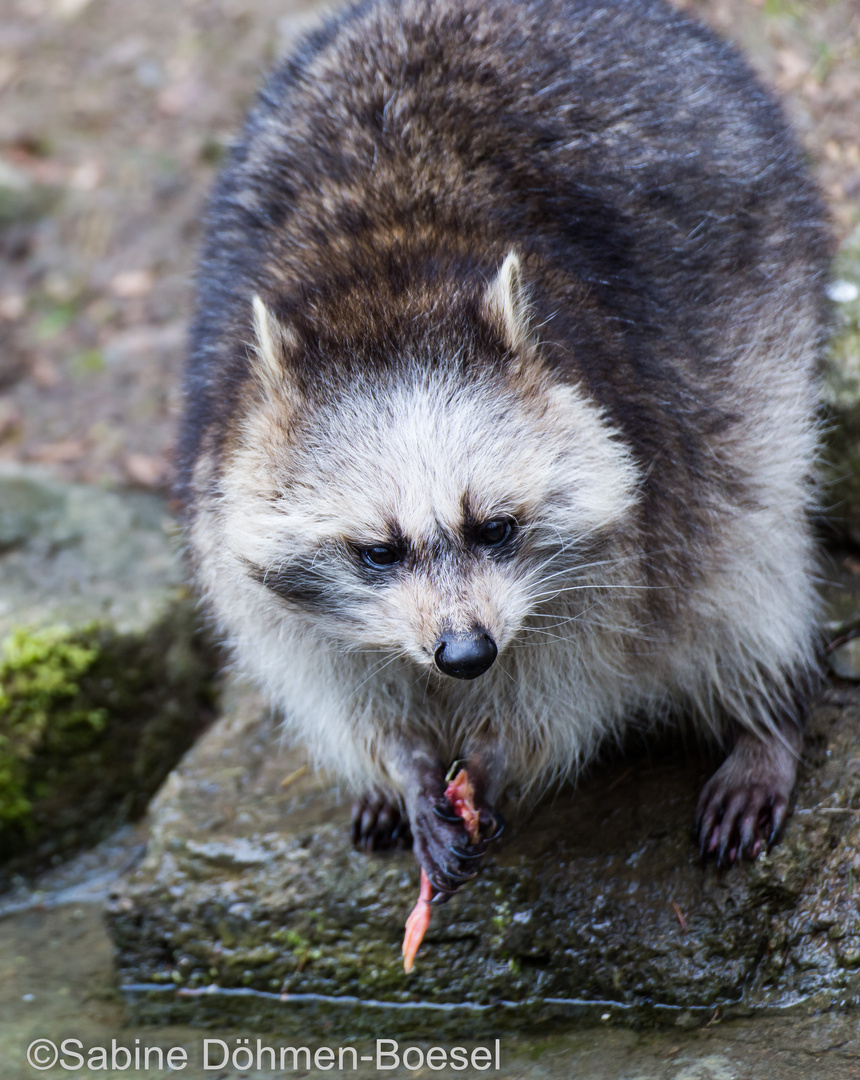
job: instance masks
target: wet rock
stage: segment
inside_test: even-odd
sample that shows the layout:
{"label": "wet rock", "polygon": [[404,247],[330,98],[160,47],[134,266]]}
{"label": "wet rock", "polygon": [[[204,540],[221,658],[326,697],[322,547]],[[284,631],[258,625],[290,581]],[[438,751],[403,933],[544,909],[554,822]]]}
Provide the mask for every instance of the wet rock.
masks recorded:
{"label": "wet rock", "polygon": [[829,666],[833,673],[843,679],[854,681],[860,681],[860,637],[852,637],[851,639],[839,645],[831,651],[828,657]]}
{"label": "wet rock", "polygon": [[210,702],[213,658],[198,628],[196,605],[185,586],[176,547],[165,528],[169,518],[163,502],[150,495],[113,493],[82,485],[65,485],[38,471],[16,467],[0,471],[0,837],[0,889],[20,870],[33,869],[103,835],[115,822],[141,815],[153,792],[200,730]]}
{"label": "wet rock", "polygon": [[860,543],[860,226],[842,245],[834,266],[834,279],[830,291],[834,304],[834,341],[824,372],[823,395],[826,427],[825,502],[834,525],[856,543]]}
{"label": "wet rock", "polygon": [[234,688],[227,714],[193,749],[157,796],[151,811],[152,838],[147,857],[110,899],[109,918],[121,980],[136,1018],[222,1025],[242,1021],[282,1032],[338,1029],[351,1035],[405,1032],[477,1036],[561,1017],[660,1019],[683,1025],[755,1009],[818,1008],[860,1001],[860,694],[834,691],[813,717],[794,815],[782,843],[769,855],[724,873],[698,865],[690,831],[696,797],[711,765],[658,748],[596,771],[574,796],[569,790],[516,824],[509,841],[492,856],[483,875],[445,905],[437,909],[411,975],[404,975],[400,954],[403,925],[418,892],[418,871],[410,854],[362,855],[348,844],[348,805],[290,749],[278,750],[278,729],[253,695]]}

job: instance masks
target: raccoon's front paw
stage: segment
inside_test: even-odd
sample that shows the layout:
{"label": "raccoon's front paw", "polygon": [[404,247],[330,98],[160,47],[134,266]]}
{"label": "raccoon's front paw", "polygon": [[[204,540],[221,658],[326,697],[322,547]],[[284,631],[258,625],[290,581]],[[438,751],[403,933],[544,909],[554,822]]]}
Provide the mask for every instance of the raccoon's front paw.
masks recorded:
{"label": "raccoon's front paw", "polygon": [[477,876],[490,844],[500,836],[505,826],[504,820],[498,812],[485,805],[479,807],[480,838],[477,843],[471,843],[461,817],[456,814],[444,795],[434,796],[423,794],[418,797],[412,816],[413,852],[433,886],[434,894],[431,902],[440,903],[448,899],[467,882]]}
{"label": "raccoon's front paw", "polygon": [[796,750],[788,743],[777,739],[761,741],[750,736],[742,736],[727,759],[705,786],[698,802],[695,828],[702,860],[715,855],[720,868],[744,858],[755,860],[763,848],[772,846],[779,837],[786,820],[796,769]]}
{"label": "raccoon's front paw", "polygon": [[408,850],[412,845],[412,837],[408,820],[399,807],[385,797],[374,793],[367,793],[353,804],[351,822],[351,838],[354,845],[365,852],[398,848]]}

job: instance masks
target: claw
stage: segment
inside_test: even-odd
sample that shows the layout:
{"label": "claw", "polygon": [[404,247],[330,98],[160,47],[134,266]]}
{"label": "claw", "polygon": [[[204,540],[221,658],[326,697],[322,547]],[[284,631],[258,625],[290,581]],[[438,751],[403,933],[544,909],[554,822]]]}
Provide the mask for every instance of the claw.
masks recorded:
{"label": "claw", "polygon": [[459,891],[462,885],[476,877],[478,872],[467,874],[459,874],[452,872],[446,872],[444,877],[445,883],[444,887],[436,882],[432,882],[435,888],[453,894]]}
{"label": "claw", "polygon": [[787,814],[787,801],[780,799],[774,801],[771,811],[771,815],[773,824],[768,839],[768,851],[773,846],[781,833]]}
{"label": "claw", "polygon": [[467,874],[457,874],[451,873],[448,875],[451,882],[456,883],[458,888],[468,881],[472,880],[477,876],[479,871],[477,870]]}
{"label": "claw", "polygon": [[469,852],[465,851],[453,845],[448,847],[449,852],[458,858],[465,860],[471,860],[482,859],[485,855],[485,851]]}
{"label": "claw", "polygon": [[742,856],[746,855],[750,857],[754,841],[756,828],[756,821],[748,815],[743,818],[740,828],[740,835],[738,847],[738,853]]}
{"label": "claw", "polygon": [[716,810],[710,810],[702,816],[702,824],[700,830],[700,850],[699,848],[700,859],[704,862],[715,847],[714,841],[715,837],[714,829],[718,819],[718,814]]}
{"label": "claw", "polygon": [[353,803],[350,832],[352,842],[358,849],[368,853],[378,850],[385,850],[407,845],[409,838],[409,824],[399,807],[383,797],[370,793]]}
{"label": "claw", "polygon": [[802,742],[800,728],[785,723],[780,730],[780,738],[760,737],[749,732],[740,732],[730,754],[704,787],[697,806],[696,817],[700,855],[703,860],[714,853],[720,866],[743,859],[754,860],[764,848],[769,850],[781,835],[788,813],[788,806],[796,772],[796,765]]}
{"label": "claw", "polygon": [[434,891],[433,899],[429,902],[441,903],[445,902],[458,891],[459,886],[451,887],[447,883],[443,885],[438,881],[427,876]]}
{"label": "claw", "polygon": [[506,829],[506,822],[502,815],[496,811],[495,816],[496,831],[491,835],[484,838],[486,843],[492,842],[498,839]]}
{"label": "claw", "polygon": [[439,805],[433,805],[432,809],[434,814],[443,821],[453,824],[461,825],[462,823],[461,819],[458,815],[451,813],[446,813]]}

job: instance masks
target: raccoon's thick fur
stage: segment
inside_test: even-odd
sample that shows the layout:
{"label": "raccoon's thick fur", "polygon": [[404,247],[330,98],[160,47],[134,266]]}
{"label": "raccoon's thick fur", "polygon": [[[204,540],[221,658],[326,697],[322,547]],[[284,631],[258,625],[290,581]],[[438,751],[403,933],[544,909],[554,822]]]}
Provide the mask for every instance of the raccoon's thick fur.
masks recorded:
{"label": "raccoon's thick fur", "polygon": [[475,779],[485,833],[497,828],[496,799],[533,794],[572,772],[638,716],[687,718],[735,746],[699,803],[701,848],[728,860],[756,853],[781,827],[793,782],[816,645],[815,551],[808,518],[814,498],[816,371],[825,336],[829,243],[819,199],[778,109],[733,50],[660,0],[382,0],[363,4],[330,21],[269,79],[221,176],[209,209],[179,451],[180,488],[196,579],[241,668],[263,686],[319,762],[369,794],[356,830],[367,842],[383,841],[398,808],[409,815],[417,856],[443,895],[452,892],[474,866],[461,824],[444,813],[444,774],[459,759]]}

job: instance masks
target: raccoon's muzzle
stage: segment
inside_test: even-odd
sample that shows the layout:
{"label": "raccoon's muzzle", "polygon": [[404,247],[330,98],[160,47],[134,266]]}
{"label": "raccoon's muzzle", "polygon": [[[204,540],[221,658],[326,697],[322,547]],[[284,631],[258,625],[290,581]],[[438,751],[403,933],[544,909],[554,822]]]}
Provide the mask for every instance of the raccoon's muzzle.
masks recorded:
{"label": "raccoon's muzzle", "polygon": [[481,628],[468,634],[445,632],[441,634],[434,653],[434,658],[437,668],[445,674],[456,678],[470,680],[478,677],[488,670],[495,660],[498,652],[497,647],[492,637]]}

